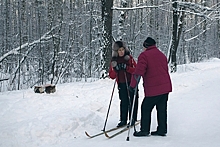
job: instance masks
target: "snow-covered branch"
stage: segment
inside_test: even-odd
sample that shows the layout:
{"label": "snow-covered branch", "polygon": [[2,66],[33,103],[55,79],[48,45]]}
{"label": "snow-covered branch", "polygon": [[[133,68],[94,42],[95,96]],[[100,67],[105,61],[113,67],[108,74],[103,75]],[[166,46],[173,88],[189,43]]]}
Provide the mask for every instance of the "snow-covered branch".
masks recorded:
{"label": "snow-covered branch", "polygon": [[3,78],[5,79],[0,79],[0,83],[2,81],[9,80],[9,78]]}
{"label": "snow-covered branch", "polygon": [[[219,17],[214,15],[217,15],[219,13],[219,9],[218,11],[217,7],[220,3],[218,3],[214,5],[211,7],[203,6],[203,5],[190,2],[182,2],[178,1],[178,5],[181,7],[183,7],[189,10],[181,10],[187,13],[193,14],[198,16],[203,17],[210,19],[219,19]],[[209,14],[214,14],[212,15]],[[180,9],[179,11],[181,11]]]}
{"label": "snow-covered branch", "polygon": [[213,9],[209,7],[205,6],[203,6],[200,4],[189,2],[184,2],[178,1],[179,6],[187,8],[195,11],[196,12],[201,12],[214,11],[218,11],[215,9]]}
{"label": "snow-covered branch", "polygon": [[127,7],[122,8],[118,7],[112,7],[113,10],[134,10],[138,9],[151,8],[156,8],[163,7],[172,3],[168,2],[167,3],[159,5],[149,6],[143,6],[129,7],[131,8]]}
{"label": "snow-covered branch", "polygon": [[51,35],[51,32],[57,28],[58,26],[58,25],[54,27],[49,31],[43,35],[38,39],[30,43],[27,43],[23,44],[20,46],[11,50],[3,55],[3,56],[0,57],[0,63],[7,57],[10,55],[14,54],[18,54],[19,52],[17,51],[24,49],[24,48],[33,46],[33,45],[47,41],[54,37],[56,37],[56,35]]}
{"label": "snow-covered branch", "polygon": [[189,41],[194,39],[197,38],[199,37],[197,36],[199,36],[206,32],[208,30],[204,30],[198,34],[197,35],[192,37],[188,39],[185,39],[185,41]]}

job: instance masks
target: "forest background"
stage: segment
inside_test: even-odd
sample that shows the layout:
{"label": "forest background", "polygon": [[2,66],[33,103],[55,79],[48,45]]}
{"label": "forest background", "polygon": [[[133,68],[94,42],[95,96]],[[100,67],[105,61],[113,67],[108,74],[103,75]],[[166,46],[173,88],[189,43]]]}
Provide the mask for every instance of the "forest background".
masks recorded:
{"label": "forest background", "polygon": [[100,0],[16,0],[0,0],[0,91],[16,90],[29,88],[36,85],[66,83],[80,81],[92,81],[102,78],[106,78],[111,58],[112,43],[116,40],[123,40],[127,45],[136,60],[142,49],[143,41],[149,36],[155,39],[158,47],[167,57],[171,72],[176,72],[176,66],[182,64],[196,62],[215,57],[220,58],[220,0]]}

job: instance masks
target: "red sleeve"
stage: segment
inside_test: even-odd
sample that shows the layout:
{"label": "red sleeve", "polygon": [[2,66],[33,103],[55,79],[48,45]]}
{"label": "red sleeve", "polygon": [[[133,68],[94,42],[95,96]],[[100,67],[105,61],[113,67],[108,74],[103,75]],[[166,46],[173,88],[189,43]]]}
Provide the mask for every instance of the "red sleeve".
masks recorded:
{"label": "red sleeve", "polygon": [[117,74],[114,70],[110,62],[109,76],[111,79],[115,79],[117,76]]}
{"label": "red sleeve", "polygon": [[144,54],[145,53],[141,53],[138,58],[138,60],[135,70],[133,74],[137,75],[144,76],[147,68],[147,63],[148,65],[146,57]]}
{"label": "red sleeve", "polygon": [[129,67],[128,65],[126,70],[127,72],[132,74],[135,70],[136,66],[136,63],[132,56],[130,54]]}
{"label": "red sleeve", "polygon": [[138,83],[137,79],[140,77],[138,76],[144,76],[146,71],[147,65],[147,60],[145,58],[143,53],[141,53],[138,58],[137,66],[136,67],[134,72],[133,73],[131,80],[130,86],[134,88],[138,84],[137,81]]}

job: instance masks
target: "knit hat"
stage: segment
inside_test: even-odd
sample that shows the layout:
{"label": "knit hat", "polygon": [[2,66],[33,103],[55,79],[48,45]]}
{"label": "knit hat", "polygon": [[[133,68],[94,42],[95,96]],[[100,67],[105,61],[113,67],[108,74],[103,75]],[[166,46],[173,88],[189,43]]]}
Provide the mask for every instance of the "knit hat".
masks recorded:
{"label": "knit hat", "polygon": [[148,47],[156,44],[155,40],[153,38],[149,37],[146,37],[148,38],[144,41],[143,45],[145,48],[149,48]]}
{"label": "knit hat", "polygon": [[128,49],[123,41],[117,41],[113,44],[112,51],[112,58],[115,58],[116,57],[117,59],[118,55],[118,49],[122,47],[125,49],[124,59],[127,60],[129,60],[130,59],[129,54],[130,56],[130,52],[129,49]]}

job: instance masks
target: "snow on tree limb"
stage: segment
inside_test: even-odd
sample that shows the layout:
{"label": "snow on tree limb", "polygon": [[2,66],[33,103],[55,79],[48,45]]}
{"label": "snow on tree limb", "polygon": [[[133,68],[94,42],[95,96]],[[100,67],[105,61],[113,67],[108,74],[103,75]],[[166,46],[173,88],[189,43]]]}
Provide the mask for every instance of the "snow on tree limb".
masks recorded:
{"label": "snow on tree limb", "polygon": [[[208,17],[210,19],[219,19],[219,15],[216,13],[217,16],[209,17],[207,16],[210,16],[205,13],[210,12],[219,12],[218,7],[219,3],[214,5],[211,7],[203,6],[203,5],[191,2],[186,2],[176,1],[180,7],[184,7],[190,10],[191,11],[183,10],[184,12],[193,14],[204,17]],[[124,8],[126,7],[120,8],[122,7],[112,7],[113,10],[132,10],[148,8],[160,8],[165,6],[168,5],[172,4],[174,2],[169,2],[159,5],[146,6],[142,6],[130,7],[130,8],[128,7]],[[180,11],[182,10],[177,10]],[[214,8],[215,7],[217,8]]]}
{"label": "snow on tree limb", "polygon": [[178,4],[181,6],[185,7],[186,8],[190,8],[188,9],[194,10],[199,12],[210,11],[217,11],[217,9],[213,9],[209,7],[205,6],[204,6],[200,4],[189,2],[180,2],[179,0]]}
{"label": "snow on tree limb", "polygon": [[171,4],[170,2],[163,4],[155,6],[156,5],[152,6],[144,6],[130,7],[131,8],[127,7],[122,7],[124,8],[118,7],[112,7],[113,10],[134,10],[138,9],[151,8],[156,8],[163,7],[163,6]]}
{"label": "snow on tree limb", "polygon": [[19,54],[19,53],[18,51],[23,49],[27,47],[30,47],[41,42],[41,43],[45,41],[47,41],[54,37],[56,37],[56,35],[50,35],[52,31],[56,29],[58,26],[58,25],[54,27],[52,29],[46,33],[41,37],[37,40],[34,41],[30,43],[27,43],[23,44],[20,46],[11,50],[3,55],[3,56],[0,57],[0,63],[7,57],[10,55],[15,54]]}
{"label": "snow on tree limb", "polygon": [[9,78],[3,78],[5,79],[0,79],[0,83],[2,81],[9,80]]}

